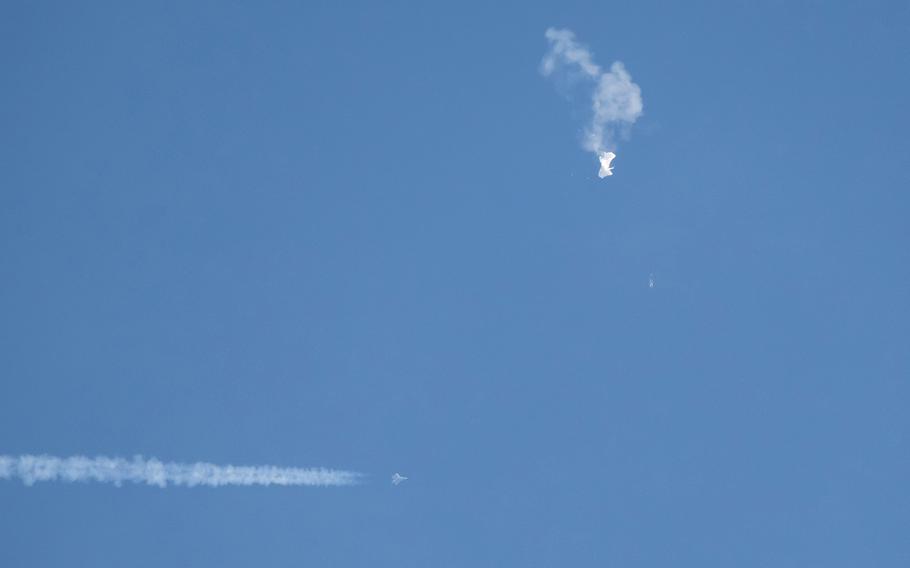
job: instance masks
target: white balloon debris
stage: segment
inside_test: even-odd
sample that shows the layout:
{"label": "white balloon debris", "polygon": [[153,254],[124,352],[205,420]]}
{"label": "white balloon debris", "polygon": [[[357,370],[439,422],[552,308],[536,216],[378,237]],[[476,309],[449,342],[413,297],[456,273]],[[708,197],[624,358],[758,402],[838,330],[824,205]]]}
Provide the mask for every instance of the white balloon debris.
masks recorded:
{"label": "white balloon debris", "polygon": [[598,173],[599,178],[604,178],[604,177],[613,175],[612,170],[611,163],[616,156],[616,154],[612,152],[603,152],[603,151],[599,153],[598,158],[600,162],[600,169]]}

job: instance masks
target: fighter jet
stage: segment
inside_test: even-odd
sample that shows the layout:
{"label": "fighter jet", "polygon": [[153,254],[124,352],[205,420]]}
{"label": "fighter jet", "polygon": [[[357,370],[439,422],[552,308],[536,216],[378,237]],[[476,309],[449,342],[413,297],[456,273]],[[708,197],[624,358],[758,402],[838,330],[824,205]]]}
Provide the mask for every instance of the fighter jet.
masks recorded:
{"label": "fighter jet", "polygon": [[409,478],[404,476],[403,476],[398,473],[394,473],[391,478],[392,484],[397,486],[398,485],[402,482],[407,480]]}
{"label": "fighter jet", "polygon": [[599,161],[601,166],[598,175],[601,179],[607,176],[611,176],[612,172],[611,161],[616,157],[615,153],[611,152],[600,152],[598,156]]}

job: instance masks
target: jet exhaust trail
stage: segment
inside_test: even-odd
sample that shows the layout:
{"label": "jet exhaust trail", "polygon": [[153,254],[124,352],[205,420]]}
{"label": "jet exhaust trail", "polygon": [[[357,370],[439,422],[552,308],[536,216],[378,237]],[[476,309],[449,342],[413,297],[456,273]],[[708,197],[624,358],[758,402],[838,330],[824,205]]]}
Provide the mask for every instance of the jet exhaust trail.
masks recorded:
{"label": "jet exhaust trail", "polygon": [[0,479],[20,479],[25,485],[30,486],[37,482],[90,482],[111,483],[119,487],[126,482],[164,487],[170,485],[191,487],[200,486],[217,487],[229,485],[242,486],[258,485],[263,486],[348,486],[358,484],[362,475],[356,472],[319,468],[278,467],[269,465],[249,466],[218,465],[200,462],[187,464],[160,461],[154,458],[146,459],[138,455],[132,459],[76,456],[63,458],[45,455],[26,455],[16,456],[0,455]]}

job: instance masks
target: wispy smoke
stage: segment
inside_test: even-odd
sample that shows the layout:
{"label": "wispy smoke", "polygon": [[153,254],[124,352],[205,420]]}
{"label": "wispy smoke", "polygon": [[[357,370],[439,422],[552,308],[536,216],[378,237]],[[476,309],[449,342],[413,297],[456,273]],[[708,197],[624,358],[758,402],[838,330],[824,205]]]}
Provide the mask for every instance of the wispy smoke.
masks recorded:
{"label": "wispy smoke", "polygon": [[588,50],[576,42],[574,33],[570,30],[549,28],[545,33],[545,37],[550,41],[550,50],[545,56],[541,64],[541,72],[546,76],[550,75],[562,64],[577,64],[583,72],[591,77],[598,77],[601,72],[600,67],[593,62],[593,58]]}
{"label": "wispy smoke", "polygon": [[608,71],[604,72],[594,61],[590,51],[576,41],[574,33],[570,30],[550,28],[546,30],[545,35],[551,47],[542,60],[540,70],[543,75],[547,77],[562,70],[572,73],[577,69],[583,77],[594,81],[595,85],[592,97],[592,120],[586,129],[583,145],[585,149],[599,154],[616,148],[616,138],[630,127],[642,113],[643,107],[640,87],[632,81],[622,62],[614,62]]}
{"label": "wispy smoke", "polygon": [[46,481],[114,483],[117,487],[126,482],[164,487],[171,485],[192,487],[201,486],[217,487],[226,485],[337,486],[355,485],[359,482],[361,475],[355,472],[326,469],[287,468],[271,466],[221,466],[208,463],[165,463],[153,458],[147,460],[138,455],[132,459],[76,456],[64,458],[42,455],[0,456],[0,479],[20,478],[26,485]]}

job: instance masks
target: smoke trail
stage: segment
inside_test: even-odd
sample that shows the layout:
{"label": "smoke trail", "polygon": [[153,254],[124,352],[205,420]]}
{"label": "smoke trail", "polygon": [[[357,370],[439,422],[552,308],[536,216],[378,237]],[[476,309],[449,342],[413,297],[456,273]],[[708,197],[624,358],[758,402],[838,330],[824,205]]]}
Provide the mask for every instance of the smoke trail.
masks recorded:
{"label": "smoke trail", "polygon": [[188,464],[164,463],[154,458],[148,459],[137,456],[132,459],[78,456],[63,458],[44,455],[32,455],[12,456],[0,455],[0,479],[20,478],[26,486],[43,481],[83,482],[94,481],[119,486],[126,482],[164,487],[171,485],[193,487],[198,485],[213,487],[228,485],[335,486],[356,485],[362,475],[355,472],[319,468],[311,469],[268,466],[221,466],[203,462]]}
{"label": "smoke trail", "polygon": [[546,77],[567,66],[578,69],[583,77],[593,80],[596,84],[592,95],[592,119],[586,130],[583,145],[585,149],[596,153],[602,158],[605,153],[616,149],[616,138],[627,131],[642,113],[643,107],[640,87],[632,81],[623,64],[618,61],[612,64],[609,71],[604,72],[593,60],[591,53],[576,41],[574,33],[570,30],[549,28],[544,33],[551,47],[541,62],[540,71]]}

